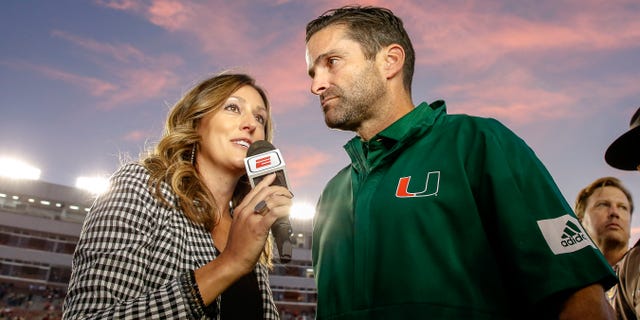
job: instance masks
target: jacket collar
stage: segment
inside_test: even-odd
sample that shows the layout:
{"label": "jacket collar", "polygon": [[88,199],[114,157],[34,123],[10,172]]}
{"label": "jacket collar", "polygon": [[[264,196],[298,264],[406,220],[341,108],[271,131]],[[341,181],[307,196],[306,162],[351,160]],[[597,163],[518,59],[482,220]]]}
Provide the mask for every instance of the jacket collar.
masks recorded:
{"label": "jacket collar", "polygon": [[437,119],[446,114],[446,103],[442,100],[438,100],[430,104],[423,102],[417,106],[410,112],[377,134],[368,141],[363,141],[357,136],[353,138],[343,146],[350,157],[354,165],[359,172],[361,167],[370,168],[380,164],[383,159],[389,154],[393,153],[411,142],[433,126]]}

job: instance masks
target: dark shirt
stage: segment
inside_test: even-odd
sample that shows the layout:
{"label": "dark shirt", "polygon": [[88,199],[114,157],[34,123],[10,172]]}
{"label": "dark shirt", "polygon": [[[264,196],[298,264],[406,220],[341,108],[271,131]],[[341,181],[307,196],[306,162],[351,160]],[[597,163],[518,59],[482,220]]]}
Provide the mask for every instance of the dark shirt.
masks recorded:
{"label": "dark shirt", "polygon": [[255,271],[252,271],[242,277],[223,292],[221,296],[221,305],[220,309],[221,319],[225,320],[234,319],[242,320],[253,319],[263,319],[262,302],[261,294],[259,290],[257,278]]}

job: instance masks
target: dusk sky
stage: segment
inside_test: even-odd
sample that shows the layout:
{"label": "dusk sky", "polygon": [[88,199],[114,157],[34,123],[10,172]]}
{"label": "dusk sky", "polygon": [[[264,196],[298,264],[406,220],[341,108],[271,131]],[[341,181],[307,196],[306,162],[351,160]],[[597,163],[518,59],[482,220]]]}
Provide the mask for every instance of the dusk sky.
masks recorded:
{"label": "dusk sky", "polygon": [[[144,148],[153,145],[160,136],[168,110],[192,85],[225,69],[249,73],[269,92],[276,127],[274,144],[282,151],[296,200],[314,203],[326,182],[349,161],[342,147],[354,134],[326,129],[317,96],[312,95],[304,58],[304,30],[306,23],[329,8],[356,3],[349,1],[181,1],[161,0],[31,1],[3,0],[0,20],[0,156],[18,157],[42,170],[41,181],[73,186],[78,175],[110,175],[126,157],[136,158]],[[417,58],[413,89],[414,103],[445,99],[448,113],[462,113],[497,118],[529,144],[551,173],[571,206],[579,190],[597,178],[610,175],[621,178],[640,202],[640,173],[611,169],[602,158],[608,145],[628,128],[630,117],[640,105],[640,4],[639,0],[504,1],[395,1],[362,1],[358,3],[389,7],[402,18],[415,46]],[[633,218],[635,239],[640,235],[640,217]]]}

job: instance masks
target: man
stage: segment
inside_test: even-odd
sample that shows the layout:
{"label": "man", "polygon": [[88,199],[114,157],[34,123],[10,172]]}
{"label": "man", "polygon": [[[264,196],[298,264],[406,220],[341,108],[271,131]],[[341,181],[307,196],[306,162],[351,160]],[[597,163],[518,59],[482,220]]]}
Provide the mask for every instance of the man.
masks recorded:
{"label": "man", "polygon": [[[638,241],[630,250],[626,251],[628,243],[622,244],[616,255],[617,259],[608,259],[611,264],[614,268],[619,278],[619,284],[607,292],[607,293],[614,308],[618,319],[637,319],[640,314],[640,282],[638,278],[640,277],[640,241]],[[608,164],[615,168],[629,171],[640,170],[640,108],[638,108],[632,117],[630,123],[630,129],[614,141],[608,148],[605,154],[605,159]]]}
{"label": "man", "polygon": [[582,228],[547,171],[525,143],[497,121],[462,115],[447,115],[444,102],[423,103],[415,107],[411,99],[411,84],[415,59],[412,45],[400,19],[387,9],[371,7],[344,7],[327,12],[306,26],[306,57],[312,92],[319,96],[326,123],[331,128],[354,131],[358,134],[344,146],[352,161],[328,183],[319,200],[314,225],[312,256],[318,291],[317,319],[601,319],[612,317],[612,311],[604,296],[604,290],[616,282],[615,274]]}
{"label": "man", "polygon": [[638,279],[640,263],[640,256],[637,249],[628,254],[628,248],[631,224],[631,215],[633,211],[633,202],[630,192],[624,187],[619,179],[612,177],[604,177],[596,180],[579,192],[576,200],[575,213],[589,235],[595,242],[611,266],[613,266],[620,279],[621,283],[611,288],[607,293],[608,300],[614,308],[619,319],[637,319],[635,308],[639,305],[634,302],[636,296],[635,292],[638,288]]}

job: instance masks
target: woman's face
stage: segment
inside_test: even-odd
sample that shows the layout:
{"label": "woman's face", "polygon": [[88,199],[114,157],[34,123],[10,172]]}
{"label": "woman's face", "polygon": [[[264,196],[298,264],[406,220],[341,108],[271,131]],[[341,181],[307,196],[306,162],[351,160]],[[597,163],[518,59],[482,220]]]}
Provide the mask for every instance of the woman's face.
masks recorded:
{"label": "woman's face", "polygon": [[269,113],[261,96],[256,89],[251,86],[247,85],[240,88],[232,94],[220,108],[203,117],[197,130],[202,139],[197,155],[196,162],[201,173],[218,170],[234,172],[239,176],[245,173],[244,162],[248,147],[255,141],[265,139],[265,126]]}

